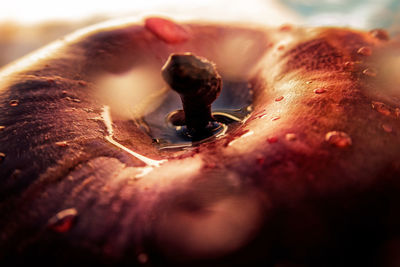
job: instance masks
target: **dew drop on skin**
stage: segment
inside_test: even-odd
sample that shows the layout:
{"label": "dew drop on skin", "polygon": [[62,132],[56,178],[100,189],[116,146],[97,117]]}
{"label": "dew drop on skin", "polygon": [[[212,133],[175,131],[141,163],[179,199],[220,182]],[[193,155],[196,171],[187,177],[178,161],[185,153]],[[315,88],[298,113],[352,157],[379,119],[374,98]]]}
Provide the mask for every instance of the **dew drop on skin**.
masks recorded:
{"label": "dew drop on skin", "polygon": [[280,116],[274,116],[274,118],[273,116],[271,120],[274,121],[281,119],[280,118]]}
{"label": "dew drop on skin", "polygon": [[391,115],[391,111],[389,107],[385,104],[381,102],[373,101],[371,105],[373,109],[382,114],[382,115],[389,116]]}
{"label": "dew drop on skin", "polygon": [[78,214],[77,210],[74,208],[69,208],[71,209],[66,209],[57,213],[56,215],[49,219],[48,224],[48,228],[54,231],[59,233],[63,233],[69,231],[72,227],[76,221]]}
{"label": "dew drop on skin", "polygon": [[346,61],[348,62],[345,62],[343,66],[344,70],[350,71],[354,69],[354,67],[355,63],[350,61]]}
{"label": "dew drop on skin", "polygon": [[276,137],[269,137],[268,139],[267,137],[267,142],[270,144],[277,143],[278,142],[278,138]]}
{"label": "dew drop on skin", "polygon": [[364,69],[362,73],[366,76],[371,77],[376,77],[377,75],[377,71],[375,69],[371,68],[366,68],[368,69]]}
{"label": "dew drop on skin", "polygon": [[9,103],[9,104],[11,107],[15,107],[19,105],[19,101],[17,100],[11,100]]}
{"label": "dew drop on skin", "polygon": [[65,141],[58,141],[60,142],[56,142],[55,145],[59,147],[67,147],[68,145],[69,144]]}
{"label": "dew drop on skin", "polygon": [[317,94],[322,94],[326,92],[326,89],[322,88],[318,88],[314,90],[314,93]]}
{"label": "dew drop on skin", "polygon": [[80,99],[74,98],[68,96],[67,95],[64,99],[68,101],[75,102],[75,103],[79,103],[82,101]]}
{"label": "dew drop on skin", "polygon": [[297,139],[297,135],[293,133],[289,133],[287,134],[286,134],[285,138],[287,139],[285,140],[291,141],[295,141]]}
{"label": "dew drop on skin", "polygon": [[332,132],[328,132],[325,136],[325,139],[328,143],[332,145],[340,148],[344,148],[352,145],[352,141],[350,137],[347,133],[339,131],[330,131]]}
{"label": "dew drop on skin", "polygon": [[383,41],[387,41],[391,38],[390,37],[387,31],[383,29],[374,29],[369,32],[371,36],[375,37],[375,38],[380,40]]}
{"label": "dew drop on skin", "polygon": [[357,52],[359,54],[365,56],[371,56],[372,54],[372,49],[369,47],[362,47],[358,49]]}

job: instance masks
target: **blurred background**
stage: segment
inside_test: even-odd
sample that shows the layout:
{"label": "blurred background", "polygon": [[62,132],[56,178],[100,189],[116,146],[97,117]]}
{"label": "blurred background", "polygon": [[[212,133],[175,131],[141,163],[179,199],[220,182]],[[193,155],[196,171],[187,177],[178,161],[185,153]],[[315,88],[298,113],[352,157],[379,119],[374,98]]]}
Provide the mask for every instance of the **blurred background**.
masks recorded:
{"label": "blurred background", "polygon": [[200,20],[249,23],[256,23],[265,25],[276,26],[286,23],[315,26],[328,25],[352,27],[362,29],[385,28],[393,35],[400,33],[400,0],[394,0],[201,0],[119,0],[107,1],[101,0],[95,1],[70,0],[66,1],[36,0],[15,0],[6,2],[0,9],[0,67],[54,40],[83,27],[109,19],[135,16],[139,19],[147,15],[165,15],[178,20]]}

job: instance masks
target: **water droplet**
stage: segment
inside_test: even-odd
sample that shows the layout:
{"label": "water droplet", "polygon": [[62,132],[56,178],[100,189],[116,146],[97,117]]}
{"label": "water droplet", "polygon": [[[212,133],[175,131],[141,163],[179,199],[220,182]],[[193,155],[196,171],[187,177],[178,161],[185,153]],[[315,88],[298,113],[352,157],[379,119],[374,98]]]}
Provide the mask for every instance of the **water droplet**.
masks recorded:
{"label": "water droplet", "polygon": [[49,219],[48,224],[48,228],[52,229],[54,231],[59,233],[63,233],[69,231],[75,222],[78,215],[77,209],[73,208],[69,208],[71,209],[66,209],[57,213],[56,215]]}
{"label": "water droplet", "polygon": [[386,116],[390,116],[391,115],[391,111],[389,107],[383,103],[381,102],[373,101],[372,104],[372,108],[379,112],[380,113]]}
{"label": "water droplet", "polygon": [[326,89],[324,88],[318,88],[314,90],[314,93],[317,94],[321,94],[326,92]]}
{"label": "water droplet", "polygon": [[170,44],[178,43],[186,42],[189,38],[189,33],[180,25],[176,24],[172,21],[162,18],[152,17],[154,18],[149,18],[145,20],[145,25],[146,29],[153,33],[156,37],[167,43],[172,43]]}
{"label": "water droplet", "polygon": [[82,108],[83,111],[90,113],[95,113],[94,109],[90,108]]}
{"label": "water droplet", "polygon": [[278,102],[284,99],[284,96],[280,96],[276,98],[275,101]]}
{"label": "water droplet", "polygon": [[287,133],[285,137],[286,137],[286,140],[291,141],[295,141],[297,139],[297,135],[293,133]]}
{"label": "water droplet", "polygon": [[388,124],[383,124],[382,127],[385,132],[391,133],[393,130],[392,126]]}
{"label": "water droplet", "polygon": [[269,137],[268,139],[267,137],[267,142],[271,144],[274,143],[278,142],[278,138],[276,137]]}
{"label": "water droplet", "polygon": [[138,262],[142,264],[144,264],[148,262],[148,258],[149,259],[147,254],[145,253],[140,253],[137,257]]}
{"label": "water droplet", "polygon": [[76,98],[72,98],[68,96],[64,98],[66,99],[66,100],[78,103],[82,102],[81,101],[81,100]]}
{"label": "water droplet", "polygon": [[265,114],[260,114],[262,115],[259,115],[255,118],[260,119],[267,117],[269,115]]}
{"label": "water droplet", "polygon": [[388,41],[390,39],[389,35],[387,31],[383,29],[374,29],[369,32],[371,35],[372,36],[380,40],[384,41]]}
{"label": "water droplet", "polygon": [[68,143],[65,141],[58,141],[60,142],[56,142],[55,145],[59,147],[64,147],[68,146]]}
{"label": "water droplet", "polygon": [[9,103],[10,106],[15,107],[19,105],[19,101],[17,100],[11,100]]}
{"label": "water droplet", "polygon": [[372,54],[372,49],[369,47],[364,47],[366,46],[359,48],[357,52],[359,54],[365,56],[371,56]]}
{"label": "water droplet", "polygon": [[279,28],[279,32],[280,31],[284,32],[291,31],[293,27],[291,26],[293,25],[286,24],[284,25],[283,25]]}
{"label": "water droplet", "polygon": [[375,69],[371,68],[368,68],[364,70],[363,71],[362,73],[367,76],[372,77],[376,77],[377,75],[377,71]]}
{"label": "water droplet", "polygon": [[5,126],[0,126],[0,132],[4,130],[5,128]]}
{"label": "water droplet", "polygon": [[6,154],[1,152],[0,153],[0,163],[2,163],[6,157]]}
{"label": "water droplet", "polygon": [[306,84],[311,84],[313,82],[311,81],[306,81]]}
{"label": "water droplet", "polygon": [[255,118],[258,119],[263,118],[267,116],[267,114],[266,110],[262,110],[261,112],[257,112],[255,115]]}
{"label": "water droplet", "polygon": [[349,71],[354,70],[354,67],[355,63],[350,61],[348,61],[344,63],[344,69]]}
{"label": "water droplet", "polygon": [[249,112],[250,112],[254,109],[253,108],[251,105],[249,106],[245,109]]}
{"label": "water droplet", "polygon": [[271,120],[274,121],[281,119],[280,118],[280,116],[274,116],[274,118],[273,116]]}
{"label": "water droplet", "polygon": [[347,133],[339,131],[331,131],[326,134],[325,139],[328,143],[337,147],[343,148],[352,145],[352,141],[350,137]]}

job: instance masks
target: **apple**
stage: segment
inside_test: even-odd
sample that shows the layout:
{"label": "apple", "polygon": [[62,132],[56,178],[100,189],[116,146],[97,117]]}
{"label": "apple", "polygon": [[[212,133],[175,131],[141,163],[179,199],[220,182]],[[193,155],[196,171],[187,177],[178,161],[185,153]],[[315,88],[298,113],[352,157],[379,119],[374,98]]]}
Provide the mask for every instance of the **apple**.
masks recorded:
{"label": "apple", "polygon": [[[36,262],[66,265],[78,262],[101,265],[208,266],[258,265],[269,266],[398,266],[400,245],[398,204],[400,200],[400,101],[398,67],[400,46],[397,39],[389,40],[383,29],[370,32],[340,28],[307,28],[286,26],[279,29],[253,26],[196,23],[178,24],[164,18],[149,18],[143,22],[120,21],[103,24],[72,34],[4,68],[0,75],[0,260],[4,264],[27,264]],[[224,85],[220,97],[223,108],[246,108],[248,114],[230,126],[224,134],[182,147],[165,148],[153,141],[167,129],[160,126],[171,111],[181,109],[180,97],[170,90],[161,75],[161,70],[171,53],[192,53],[215,63]]]}

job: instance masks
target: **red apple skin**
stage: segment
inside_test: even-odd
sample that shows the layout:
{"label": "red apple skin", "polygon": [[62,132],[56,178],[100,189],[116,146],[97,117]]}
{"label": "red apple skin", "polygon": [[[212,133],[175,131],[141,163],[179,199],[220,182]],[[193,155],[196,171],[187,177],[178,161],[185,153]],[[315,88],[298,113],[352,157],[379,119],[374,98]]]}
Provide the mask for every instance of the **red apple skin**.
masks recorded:
{"label": "red apple skin", "polygon": [[[0,125],[5,126],[0,132],[0,152],[5,155],[0,165],[0,263],[14,263],[49,262],[64,265],[79,262],[101,265],[118,264],[161,266],[234,266],[238,265],[291,266],[397,266],[396,253],[399,249],[400,151],[399,93],[394,73],[378,72],[376,76],[364,74],[366,68],[389,69],[384,66],[387,50],[399,54],[398,41],[381,40],[368,33],[347,29],[327,28],[279,30],[218,25],[185,24],[181,26],[190,36],[186,41],[170,44],[141,24],[129,23],[100,27],[62,40],[31,58],[4,69],[2,73],[0,95]],[[253,82],[254,100],[251,116],[238,129],[217,140],[204,143],[190,151],[160,151],[152,143],[152,139],[129,120],[114,120],[114,138],[127,147],[152,159],[169,159],[165,163],[140,179],[134,179],[143,162],[106,141],[107,130],[100,118],[103,104],[95,92],[98,75],[124,72],[147,63],[159,70],[170,53],[189,51],[212,60],[220,67],[222,77],[239,73]],[[231,62],[221,55],[233,37],[252,40],[250,54],[231,55]],[[56,227],[48,224],[57,213],[73,207],[77,212],[77,217]],[[361,47],[372,48],[372,55],[358,52]],[[326,135],[334,131],[347,133],[336,140],[338,135]],[[230,70],[228,65],[239,66],[237,70]],[[280,40],[288,40],[283,47]]]}

